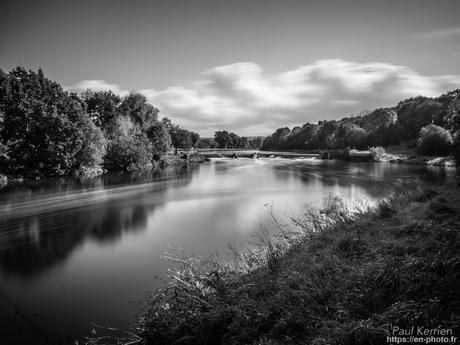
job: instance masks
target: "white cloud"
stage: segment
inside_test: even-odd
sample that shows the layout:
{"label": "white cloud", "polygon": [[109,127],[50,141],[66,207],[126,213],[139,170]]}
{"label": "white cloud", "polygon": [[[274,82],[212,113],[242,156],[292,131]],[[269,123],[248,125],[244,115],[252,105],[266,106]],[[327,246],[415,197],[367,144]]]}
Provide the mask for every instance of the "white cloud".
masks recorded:
{"label": "white cloud", "polygon": [[[283,126],[291,127],[324,119],[338,118],[367,109],[394,105],[403,99],[419,95],[436,96],[444,92],[460,87],[460,75],[424,76],[408,67],[376,62],[362,63],[334,59],[316,61],[312,64],[275,74],[265,73],[257,63],[247,62],[215,67],[203,72],[198,78],[186,85],[171,87],[159,91],[152,89],[140,90],[152,104],[159,108],[162,115],[166,116],[185,127],[198,132],[203,136],[212,136],[215,130],[228,130],[243,135],[264,135],[272,133],[276,128]],[[98,81],[100,85],[112,85]]]}
{"label": "white cloud", "polygon": [[75,85],[70,87],[65,87],[67,90],[79,93],[88,89],[95,91],[105,91],[112,90],[113,92],[122,96],[129,94],[129,90],[125,90],[121,88],[118,84],[109,83],[104,80],[82,80]]}
{"label": "white cloud", "polygon": [[451,28],[450,28],[421,33],[413,35],[414,38],[419,39],[440,39],[458,36],[459,38],[460,36],[460,27],[453,27]]}
{"label": "white cloud", "polygon": [[460,75],[424,76],[407,67],[383,63],[360,63],[334,59],[317,61],[310,65],[301,66],[295,69],[276,74],[266,74],[258,64],[247,62],[216,67],[206,71],[188,87],[173,87],[161,91],[147,90],[142,91],[152,103],[159,107],[162,113],[204,135],[212,135],[214,130],[224,129],[245,135],[267,134],[282,126],[291,126],[349,115],[365,109],[394,105],[402,99],[419,95],[436,96],[446,91],[460,87]]}

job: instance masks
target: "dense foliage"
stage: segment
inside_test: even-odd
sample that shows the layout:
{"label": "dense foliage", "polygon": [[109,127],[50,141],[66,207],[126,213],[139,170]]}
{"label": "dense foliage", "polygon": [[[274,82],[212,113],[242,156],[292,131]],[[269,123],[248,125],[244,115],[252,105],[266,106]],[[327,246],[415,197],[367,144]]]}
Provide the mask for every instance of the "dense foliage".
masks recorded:
{"label": "dense foliage", "polygon": [[[457,166],[460,166],[460,131],[457,131],[454,136],[453,141],[453,155],[455,160],[457,164]],[[0,158],[1,160],[1,156]]]}
{"label": "dense foliage", "polygon": [[257,137],[249,138],[244,136],[240,137],[240,136],[234,133],[225,131],[216,131],[214,138],[205,138],[201,139],[198,143],[198,148],[209,148],[248,149],[257,149],[261,147],[263,141],[263,137]]}
{"label": "dense foliage", "polygon": [[452,145],[453,141],[452,136],[449,131],[439,126],[431,124],[421,128],[419,138],[417,144],[418,151],[422,154],[429,155],[434,155],[439,154],[444,155],[448,155],[452,149]]}
{"label": "dense foliage", "polygon": [[181,128],[167,119],[158,120],[159,110],[152,106],[142,94],[134,93],[121,97],[110,91],[85,91],[80,95],[66,91],[57,83],[46,78],[42,70],[36,72],[17,67],[7,74],[0,70],[0,173],[9,175],[34,177],[59,176],[74,174],[99,174],[105,170],[112,171],[135,170],[152,167],[171,149],[171,143],[177,148],[188,149],[197,144],[200,135]]}
{"label": "dense foliage", "polygon": [[[416,97],[402,101],[395,107],[377,109],[371,112],[352,117],[342,118],[341,120],[321,121],[316,124],[307,123],[300,127],[296,127],[291,130],[287,127],[278,129],[263,141],[262,149],[292,149],[311,150],[340,149],[348,147],[359,149],[365,149],[369,147],[398,145],[404,143],[415,146],[419,138],[421,129],[431,124],[441,127],[452,135],[460,129],[460,89],[442,95],[438,98]],[[440,146],[438,151],[431,154],[442,155],[447,154],[444,146]]]}

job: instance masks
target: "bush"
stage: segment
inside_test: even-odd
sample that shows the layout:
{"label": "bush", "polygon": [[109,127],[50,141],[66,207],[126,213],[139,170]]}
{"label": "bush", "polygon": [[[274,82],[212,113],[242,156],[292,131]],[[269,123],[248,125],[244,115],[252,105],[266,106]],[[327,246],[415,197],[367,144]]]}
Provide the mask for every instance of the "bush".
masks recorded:
{"label": "bush", "polygon": [[370,148],[370,152],[372,156],[375,161],[379,161],[384,156],[386,152],[384,148],[382,146],[378,146],[376,147],[372,147]]}
{"label": "bush", "polygon": [[446,156],[451,152],[453,141],[452,137],[448,130],[438,126],[431,124],[424,127],[420,130],[420,134],[417,143],[417,149],[420,154],[431,155],[437,155]]}
{"label": "bush", "polygon": [[111,142],[108,147],[104,162],[105,167],[110,171],[131,171],[140,170],[152,167],[152,145],[148,138],[142,133],[131,135],[119,136]]}

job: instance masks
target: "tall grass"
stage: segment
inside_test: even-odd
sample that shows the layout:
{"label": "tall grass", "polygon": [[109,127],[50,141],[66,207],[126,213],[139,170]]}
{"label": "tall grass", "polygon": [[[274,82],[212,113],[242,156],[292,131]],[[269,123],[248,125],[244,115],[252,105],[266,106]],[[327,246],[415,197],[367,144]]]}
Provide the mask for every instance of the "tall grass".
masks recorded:
{"label": "tall grass", "polygon": [[328,196],[321,207],[306,206],[301,215],[292,218],[291,227],[280,224],[272,214],[278,232],[273,236],[264,227],[260,227],[258,245],[236,250],[234,263],[224,265],[218,257],[211,257],[206,260],[188,257],[181,252],[167,253],[167,257],[173,264],[164,287],[151,297],[146,313],[140,323],[140,339],[131,340],[145,344],[381,344],[386,344],[386,335],[391,324],[401,326],[449,327],[459,332],[460,288],[460,217],[455,200],[443,198],[434,191],[406,185],[396,190],[392,196],[374,207],[364,203],[351,206],[338,196]]}

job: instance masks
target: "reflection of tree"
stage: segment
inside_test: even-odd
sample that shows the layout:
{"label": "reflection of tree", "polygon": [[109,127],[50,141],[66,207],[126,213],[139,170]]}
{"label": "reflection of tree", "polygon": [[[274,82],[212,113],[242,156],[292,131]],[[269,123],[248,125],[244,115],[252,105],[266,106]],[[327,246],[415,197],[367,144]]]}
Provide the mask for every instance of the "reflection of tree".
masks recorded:
{"label": "reflection of tree", "polygon": [[9,184],[3,188],[0,196],[0,200],[3,204],[15,202],[21,200],[27,196],[37,196],[60,193],[62,194],[71,193],[78,191],[91,191],[95,189],[107,188],[120,185],[133,184],[138,184],[151,182],[153,178],[166,178],[186,173],[190,168],[186,166],[178,166],[164,169],[156,168],[151,171],[147,170],[128,173],[124,172],[117,173],[113,173],[95,177],[50,178],[50,179],[35,181],[31,180],[17,185],[13,183]]}
{"label": "reflection of tree", "polygon": [[447,177],[446,169],[437,167],[432,167],[388,164],[352,163],[337,161],[327,161],[312,164],[298,163],[273,165],[275,176],[279,179],[289,179],[294,175],[306,184],[320,182],[323,186],[348,188],[355,186],[362,189],[372,197],[377,198],[382,197],[395,183],[416,180],[422,183],[442,183]]}
{"label": "reflection of tree", "polygon": [[[196,170],[188,165],[149,174],[141,173],[134,175],[125,174],[105,176],[86,183],[85,188],[93,185],[108,186],[135,187],[133,193],[122,194],[105,201],[93,202],[82,207],[62,208],[42,212],[27,210],[28,215],[0,217],[0,267],[5,273],[28,277],[44,271],[61,262],[65,261],[71,252],[85,241],[92,240],[105,244],[115,243],[126,232],[141,231],[146,228],[147,220],[157,207],[164,204],[165,191],[169,188],[181,187],[189,183]],[[285,162],[281,161],[255,169],[255,173],[272,172],[275,179],[302,181],[305,185],[312,184],[328,187],[341,187],[345,190],[356,186],[375,198],[381,197],[397,182],[411,178],[427,184],[435,182],[440,184],[446,177],[447,169],[415,166],[360,163],[350,163],[337,161],[297,162]],[[234,170],[246,164],[243,160],[227,164],[216,164],[211,167],[219,183],[226,174],[239,173]],[[147,183],[144,188],[142,183],[157,181],[154,187]],[[62,191],[69,187],[63,185],[58,187]],[[221,211],[228,212],[228,208]]]}
{"label": "reflection of tree", "polygon": [[[0,220],[0,266],[6,274],[17,274],[24,277],[30,277],[48,269],[60,262],[63,262],[76,247],[86,240],[93,239],[101,243],[115,243],[124,232],[140,231],[146,228],[148,217],[154,212],[155,208],[164,203],[163,196],[168,186],[165,181],[163,188],[154,190],[148,189],[129,196],[72,209],[50,211],[37,214]],[[182,186],[190,182],[193,169],[180,167],[166,171],[158,177],[174,182],[175,187]]]}

